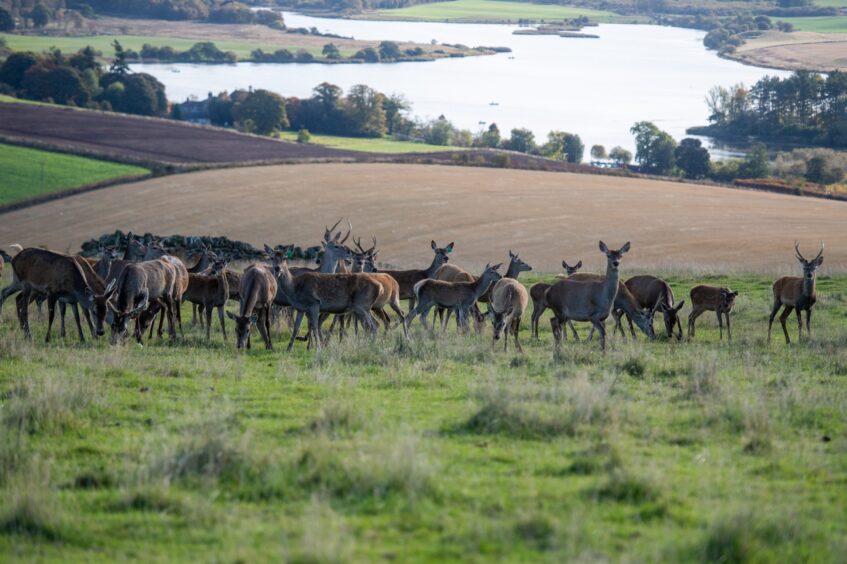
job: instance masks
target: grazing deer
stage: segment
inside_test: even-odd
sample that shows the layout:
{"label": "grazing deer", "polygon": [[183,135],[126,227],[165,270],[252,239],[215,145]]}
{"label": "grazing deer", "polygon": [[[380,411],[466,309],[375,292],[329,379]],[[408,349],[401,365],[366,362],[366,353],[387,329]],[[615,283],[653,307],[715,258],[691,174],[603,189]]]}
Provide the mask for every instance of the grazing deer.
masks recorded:
{"label": "grazing deer", "polygon": [[590,321],[599,333],[601,350],[605,351],[606,331],[604,323],[612,311],[619,288],[620,281],[619,270],[620,262],[624,254],[631,249],[628,241],[620,250],[610,250],[604,242],[599,241],[599,249],[607,256],[607,270],[605,278],[601,281],[576,281],[571,278],[559,281],[549,288],[546,295],[548,306],[553,312],[554,316],[551,321],[556,347],[560,348],[565,323],[569,321]]}
{"label": "grazing deer", "polygon": [[[673,337],[674,328],[677,328],[677,340],[682,340],[682,326],[678,315],[684,305],[685,301],[675,304],[673,292],[669,284],[660,278],[648,275],[642,275],[629,278],[624,284],[637,301],[639,307],[651,310],[651,315],[657,311],[662,311],[667,335],[669,339]],[[630,329],[632,332],[632,322],[629,318]]]}
{"label": "grazing deer", "polygon": [[[97,312],[98,304],[106,301],[109,297],[97,293],[89,284],[84,272],[75,258],[67,255],[36,248],[28,248],[19,252],[12,260],[13,276],[13,283],[3,291],[0,301],[4,300],[13,293],[20,291],[21,295],[17,297],[19,323],[26,337],[31,338],[28,316],[28,306],[34,294],[42,294],[47,296],[48,308],[48,327],[45,341],[50,342],[52,325],[55,315],[55,306],[60,301],[80,304],[84,309]],[[84,339],[80,326],[80,338]]]}
{"label": "grazing deer", "polygon": [[268,351],[273,348],[270,336],[270,314],[274,299],[277,293],[278,285],[276,277],[271,267],[260,263],[254,263],[245,270],[241,279],[239,316],[229,312],[225,312],[235,323],[235,330],[238,350],[251,349],[251,326],[255,323]]}
{"label": "grazing deer", "polygon": [[454,310],[457,314],[458,328],[459,332],[468,330],[467,317],[481,295],[486,292],[492,283],[500,279],[501,275],[497,271],[502,264],[493,265],[487,264],[482,274],[474,282],[451,282],[429,279],[422,280],[414,285],[413,290],[417,303],[406,317],[407,328],[417,315],[421,315],[421,321],[424,327],[428,327],[427,318],[430,309],[434,306]]}
{"label": "grazing deer", "polygon": [[[188,287],[189,279],[188,271],[182,260],[168,253],[159,241],[154,240],[150,244],[144,257],[145,262],[157,259],[161,259],[166,261],[173,265],[176,277],[173,289],[173,298],[175,305],[174,315],[180,331],[180,335],[184,338],[183,328],[181,318],[181,305],[183,300],[183,296]],[[161,337],[164,314],[160,319],[158,334]]]}
{"label": "grazing deer", "polygon": [[203,274],[189,273],[189,281],[188,288],[183,298],[195,306],[202,306],[205,315],[206,335],[207,339],[211,339],[211,323],[213,310],[217,307],[220,326],[224,341],[227,340],[224,317],[224,308],[230,297],[229,281],[226,272],[228,262],[215,258],[211,264],[210,274]]}
{"label": "grazing deer", "polygon": [[369,275],[349,273],[332,274],[308,272],[295,276],[289,269],[286,261],[282,261],[275,269],[278,282],[291,307],[298,311],[287,350],[292,349],[304,316],[308,317],[309,343],[315,342],[317,350],[321,347],[324,341],[320,320],[321,313],[343,314],[353,313],[362,321],[366,330],[375,335],[377,326],[370,312],[378,302],[384,292],[383,286]]}
{"label": "grazing deer", "polygon": [[504,351],[508,351],[508,336],[511,331],[518,352],[524,353],[519,340],[519,334],[522,315],[525,311],[528,303],[528,295],[524,286],[514,279],[505,278],[498,281],[491,287],[488,312],[493,316],[493,339],[499,341],[501,330],[504,334]]}
{"label": "grazing deer", "polygon": [[388,270],[383,272],[393,277],[399,284],[401,300],[409,300],[409,310],[414,309],[416,299],[414,288],[417,283],[427,279],[433,278],[438,269],[449,261],[449,254],[453,252],[454,244],[453,242],[443,248],[438,248],[434,240],[431,243],[431,247],[434,253],[433,261],[427,269],[421,270]]}
{"label": "grazing deer", "polygon": [[172,340],[176,338],[175,323],[176,293],[174,288],[178,282],[179,273],[173,263],[164,257],[154,260],[131,263],[126,266],[117,282],[117,290],[114,297],[108,304],[112,312],[111,330],[111,342],[114,346],[128,336],[128,321],[135,319],[135,338],[139,344],[143,344],[143,334],[146,322],[152,323],[152,317],[142,321],[139,316],[152,304],[158,303],[159,308],[154,308],[154,312],[160,308],[163,316],[168,317],[169,327],[169,334]]}
{"label": "grazing deer", "polygon": [[704,311],[715,311],[720,329],[720,339],[723,339],[723,317],[726,317],[728,340],[731,341],[731,328],[730,315],[738,293],[726,288],[721,288],[705,285],[698,285],[690,291],[692,309],[688,319],[688,339],[694,338],[695,332],[695,321]]}
{"label": "grazing deer", "polygon": [[[553,284],[543,282],[539,282],[530,287],[530,294],[533,304],[533,310],[531,320],[531,325],[532,337],[537,340],[539,339],[539,333],[538,329],[541,316],[547,308],[546,297],[546,292]],[[582,266],[581,260],[572,266],[568,265],[566,261],[562,261],[562,265],[565,271],[565,278],[570,277],[577,273]],[[574,337],[578,340],[578,336],[572,324],[569,324]]]}
{"label": "grazing deer", "polygon": [[823,262],[823,254],[824,246],[822,241],[818,255],[810,261],[806,260],[800,252],[799,245],[795,240],[795,249],[796,257],[801,264],[803,271],[803,277],[781,277],[773,283],[773,293],[774,299],[772,311],[769,318],[768,333],[768,341],[770,342],[772,324],[775,316],[781,307],[785,308],[780,317],[780,322],[788,345],[790,341],[785,323],[792,311],[796,310],[798,326],[798,340],[802,339],[802,311],[806,311],[806,326],[807,334],[810,338],[810,323],[812,308],[816,302],[816,270]]}

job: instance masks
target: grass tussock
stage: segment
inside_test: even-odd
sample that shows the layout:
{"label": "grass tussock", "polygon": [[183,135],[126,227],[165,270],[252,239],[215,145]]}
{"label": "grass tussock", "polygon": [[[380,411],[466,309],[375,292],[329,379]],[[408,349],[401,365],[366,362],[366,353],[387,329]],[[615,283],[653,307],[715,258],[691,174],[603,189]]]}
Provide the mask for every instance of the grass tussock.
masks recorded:
{"label": "grass tussock", "polygon": [[308,426],[308,430],[313,433],[320,434],[335,438],[348,436],[360,430],[364,427],[364,418],[360,410],[350,403],[334,401],[330,401],[323,405],[319,414]]}
{"label": "grass tussock", "polygon": [[100,403],[102,399],[97,388],[90,379],[60,375],[50,375],[45,377],[20,380],[7,395],[2,413],[3,424],[8,428],[19,432],[36,433],[71,428],[79,423],[79,415],[93,405]]}
{"label": "grass tussock", "polygon": [[50,484],[47,464],[40,464],[34,461],[29,467],[8,478],[2,493],[2,509],[0,509],[0,533],[4,534],[25,536],[53,542],[62,540],[64,521],[63,515],[57,506]]}
{"label": "grass tussock", "polygon": [[803,556],[804,545],[809,539],[809,535],[803,531],[795,520],[783,519],[772,520],[747,512],[716,520],[707,531],[696,556],[703,562],[721,562],[731,564],[739,564],[751,562],[791,561],[806,560]]}
{"label": "grass tussock", "polygon": [[601,428],[613,418],[612,405],[610,398],[611,383],[605,382],[592,382],[584,373],[574,378],[562,382],[540,394],[522,394],[507,386],[495,386],[483,389],[479,394],[479,407],[459,428],[466,432],[485,434],[502,434],[525,439],[542,439],[565,435],[573,435],[585,428]]}
{"label": "grass tussock", "polygon": [[693,366],[691,371],[686,373],[683,388],[683,398],[699,402],[704,402],[714,397],[720,393],[721,389],[718,374],[717,361],[713,359],[710,361],[702,360],[698,362]]}
{"label": "grass tussock", "polygon": [[609,474],[606,480],[596,491],[597,498],[601,500],[608,500],[621,503],[638,504],[649,502],[657,502],[660,498],[660,494],[656,485],[644,478],[637,476],[622,468],[615,468]]}
{"label": "grass tussock", "polygon": [[327,501],[318,496],[313,495],[303,515],[302,524],[302,535],[286,560],[292,563],[306,564],[315,563],[338,563],[351,561],[353,557],[354,547],[353,537],[345,523],[343,518],[335,512]]}
{"label": "grass tussock", "polygon": [[589,475],[608,472],[610,473],[622,467],[622,459],[616,447],[612,444],[606,441],[601,441],[580,453],[576,456],[568,467],[568,473],[578,475]]}

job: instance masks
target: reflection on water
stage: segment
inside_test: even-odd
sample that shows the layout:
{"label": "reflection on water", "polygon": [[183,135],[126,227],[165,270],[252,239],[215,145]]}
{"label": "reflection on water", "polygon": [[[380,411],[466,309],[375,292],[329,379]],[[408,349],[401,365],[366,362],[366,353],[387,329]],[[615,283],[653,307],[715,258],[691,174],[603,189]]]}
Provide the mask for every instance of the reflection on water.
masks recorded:
{"label": "reflection on water", "polygon": [[[767,74],[784,76],[789,73],[747,66],[720,58],[702,46],[704,32],[670,27],[603,24],[590,30],[601,39],[568,39],[551,36],[527,36],[511,35],[516,26],[372,21],[315,18],[286,13],[286,24],[292,27],[316,27],[322,31],[363,39],[387,39],[426,42],[459,43],[470,46],[508,46],[514,51],[510,54],[440,60],[435,62],[356,65],[293,64],[180,65],[135,65],[163,81],[172,100],[239,88],[266,88],[288,96],[307,97],[315,85],[328,80],[346,89],[355,84],[367,84],[385,93],[402,93],[411,101],[414,115],[429,119],[443,114],[458,126],[476,131],[495,121],[504,133],[515,127],[529,127],[541,142],[552,129],[579,133],[588,150],[592,144],[619,145],[634,150],[629,128],[639,120],[651,120],[678,139],[685,136],[685,128],[706,123],[705,93],[714,85],[751,84]],[[713,156],[720,157],[728,154],[718,149]]]}

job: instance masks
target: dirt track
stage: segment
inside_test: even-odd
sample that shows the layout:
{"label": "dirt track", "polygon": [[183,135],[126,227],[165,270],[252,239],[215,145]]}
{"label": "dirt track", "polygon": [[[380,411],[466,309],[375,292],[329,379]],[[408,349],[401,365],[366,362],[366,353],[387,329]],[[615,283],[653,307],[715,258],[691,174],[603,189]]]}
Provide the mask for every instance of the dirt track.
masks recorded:
{"label": "dirt track", "polygon": [[430,238],[441,244],[456,241],[455,263],[474,269],[488,261],[504,260],[508,248],[519,252],[537,271],[558,271],[562,259],[583,260],[590,269],[600,268],[599,238],[614,246],[631,239],[633,246],[625,267],[718,271],[796,271],[792,247],[795,238],[812,255],[819,240],[827,242],[825,272],[847,271],[847,203],[678,183],[588,175],[419,165],[339,163],[240,168],[175,175],[79,195],[0,216],[0,244],[44,245],[55,249],[77,251],[82,240],[121,228],[141,232],[224,235],[258,244],[291,242],[316,245],[326,223],[342,215],[351,217],[356,233],[367,240],[372,233],[378,237],[382,261],[403,266],[421,265],[431,259]]}

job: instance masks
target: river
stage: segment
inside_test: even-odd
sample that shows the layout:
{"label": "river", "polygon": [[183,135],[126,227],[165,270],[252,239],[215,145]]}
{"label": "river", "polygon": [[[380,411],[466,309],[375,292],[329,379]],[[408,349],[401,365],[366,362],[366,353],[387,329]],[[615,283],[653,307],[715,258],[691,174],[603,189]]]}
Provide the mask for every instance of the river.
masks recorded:
{"label": "river", "polygon": [[[412,104],[412,115],[426,120],[443,114],[457,126],[475,131],[496,122],[504,136],[513,127],[528,127],[542,143],[550,129],[579,133],[588,149],[594,144],[635,149],[629,129],[636,121],[650,120],[680,140],[689,126],[705,124],[708,112],[703,98],[713,85],[751,84],[766,75],[787,76],[787,72],[748,66],[721,58],[702,47],[703,31],[658,26],[602,24],[585,30],[600,39],[571,39],[554,36],[523,36],[511,34],[518,26],[494,24],[461,24],[330,19],[285,13],[288,27],[316,27],[322,31],[363,39],[381,39],[464,44],[470,46],[507,46],[513,53],[415,63],[352,65],[239,63],[234,65],[158,64],[133,65],[135,69],[152,74],[165,84],[171,100],[183,100],[190,96],[205,97],[207,93],[248,87],[269,89],[286,96],[308,97],[315,85],[327,81],[345,88],[362,83],[386,93],[402,93]],[[716,158],[732,154],[709,143]]]}

